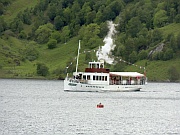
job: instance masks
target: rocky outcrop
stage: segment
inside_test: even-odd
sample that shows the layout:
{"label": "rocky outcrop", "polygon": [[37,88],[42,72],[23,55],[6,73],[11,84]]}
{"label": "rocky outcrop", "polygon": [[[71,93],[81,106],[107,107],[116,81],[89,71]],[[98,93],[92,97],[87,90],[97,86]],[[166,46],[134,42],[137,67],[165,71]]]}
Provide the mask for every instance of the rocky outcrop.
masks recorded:
{"label": "rocky outcrop", "polygon": [[161,52],[163,49],[165,44],[163,43],[160,44],[154,49],[149,52],[148,57],[149,58],[151,58],[153,54],[157,52]]}

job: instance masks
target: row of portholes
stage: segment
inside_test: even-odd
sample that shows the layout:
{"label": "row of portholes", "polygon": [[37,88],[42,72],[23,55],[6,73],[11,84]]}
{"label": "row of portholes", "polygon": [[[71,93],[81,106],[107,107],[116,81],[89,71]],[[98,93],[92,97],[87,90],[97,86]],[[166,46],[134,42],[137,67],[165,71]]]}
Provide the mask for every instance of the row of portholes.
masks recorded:
{"label": "row of portholes", "polygon": [[[85,87],[94,88],[105,88],[102,86],[87,86]],[[81,86],[82,88],[82,85]]]}

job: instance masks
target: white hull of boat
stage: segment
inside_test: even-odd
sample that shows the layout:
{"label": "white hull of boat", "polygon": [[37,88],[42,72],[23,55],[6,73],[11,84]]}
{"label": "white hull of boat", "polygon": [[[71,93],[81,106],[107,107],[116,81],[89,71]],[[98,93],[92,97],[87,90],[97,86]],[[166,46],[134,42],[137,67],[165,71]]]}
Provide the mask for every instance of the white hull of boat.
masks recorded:
{"label": "white hull of boat", "polygon": [[127,92],[140,91],[140,89],[142,89],[144,85],[102,85],[98,84],[94,85],[81,83],[77,82],[78,83],[72,82],[74,83],[67,81],[69,80],[64,80],[64,91],[75,92]]}

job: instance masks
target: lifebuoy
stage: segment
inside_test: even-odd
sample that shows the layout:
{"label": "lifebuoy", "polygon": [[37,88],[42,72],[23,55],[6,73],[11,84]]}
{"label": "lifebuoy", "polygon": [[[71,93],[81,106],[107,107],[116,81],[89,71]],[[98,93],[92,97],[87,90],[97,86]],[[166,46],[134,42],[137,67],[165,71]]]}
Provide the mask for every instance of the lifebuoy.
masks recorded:
{"label": "lifebuoy", "polygon": [[104,106],[104,104],[103,106],[100,102],[97,106],[97,108],[103,108]]}

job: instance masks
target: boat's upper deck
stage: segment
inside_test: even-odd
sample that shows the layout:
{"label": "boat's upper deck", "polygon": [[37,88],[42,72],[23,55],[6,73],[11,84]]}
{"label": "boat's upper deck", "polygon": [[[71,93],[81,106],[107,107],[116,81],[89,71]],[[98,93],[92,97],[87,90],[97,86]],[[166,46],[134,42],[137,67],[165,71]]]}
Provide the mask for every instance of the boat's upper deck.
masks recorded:
{"label": "boat's upper deck", "polygon": [[108,73],[111,71],[108,69],[104,68],[104,61],[100,61],[98,62],[89,62],[89,64],[88,68],[85,68],[85,72],[90,72],[103,73]]}

